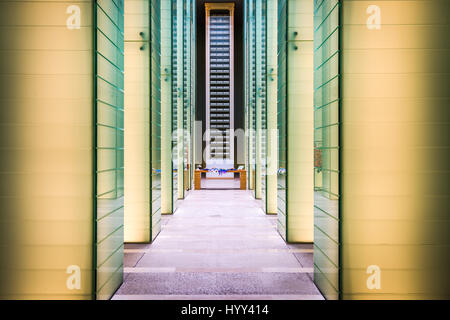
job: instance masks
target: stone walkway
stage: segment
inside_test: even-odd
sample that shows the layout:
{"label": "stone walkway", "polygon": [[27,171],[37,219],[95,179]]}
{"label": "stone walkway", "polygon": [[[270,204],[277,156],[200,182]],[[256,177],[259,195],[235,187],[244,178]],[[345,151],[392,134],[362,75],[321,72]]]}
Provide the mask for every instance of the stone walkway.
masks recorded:
{"label": "stone walkway", "polygon": [[261,202],[254,199],[249,191],[231,190],[199,190],[190,192],[184,201],[180,201],[178,209],[173,216],[164,216],[162,230],[153,244],[125,244],[124,282],[112,299],[218,299],[222,300],[231,299],[243,300],[248,299],[323,299],[312,280],[312,245],[287,245],[276,231],[276,217],[265,215],[261,208]]}

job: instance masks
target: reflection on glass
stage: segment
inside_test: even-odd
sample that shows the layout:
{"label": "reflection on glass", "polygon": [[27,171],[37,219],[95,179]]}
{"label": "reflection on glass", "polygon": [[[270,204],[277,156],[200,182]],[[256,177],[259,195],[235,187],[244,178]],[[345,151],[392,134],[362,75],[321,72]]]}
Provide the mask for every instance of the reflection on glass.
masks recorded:
{"label": "reflection on glass", "polygon": [[[315,1],[315,9],[314,23],[317,28],[314,35],[314,44],[315,48],[314,59],[314,144],[314,226],[314,280],[326,297],[330,299],[338,299],[339,285],[339,186],[339,101],[339,54],[338,50],[339,42],[339,22],[338,18],[339,8],[336,0],[331,1]],[[326,19],[327,23],[323,23]]]}
{"label": "reflection on glass", "polygon": [[256,96],[257,92],[256,75],[256,1],[253,0],[248,3],[249,8],[248,12],[249,16],[248,20],[249,22],[248,38],[249,56],[249,79],[250,93],[248,121],[249,137],[249,148],[248,152],[249,160],[249,175],[250,179],[249,186],[253,191],[253,195],[256,196],[255,187],[256,181],[255,177],[256,173],[256,133],[255,135],[256,127]]}
{"label": "reflection on glass", "polygon": [[287,181],[287,37],[287,0],[279,0],[278,3],[278,84],[278,99],[277,104],[278,114],[277,118],[278,138],[278,157],[277,190],[278,231],[286,241],[287,222],[286,219],[287,205],[286,201]]}
{"label": "reflection on glass", "polygon": [[151,126],[151,166],[152,170],[151,175],[151,241],[157,236],[161,229],[161,145],[161,58],[161,51],[160,14],[161,10],[160,5],[160,1],[152,1],[151,9],[151,39]]}
{"label": "reflection on glass", "polygon": [[173,211],[175,211],[177,207],[178,193],[178,124],[178,79],[178,70],[177,55],[178,51],[177,44],[178,38],[179,36],[177,30],[177,0],[172,0],[172,70],[172,168],[173,172],[172,177],[173,181],[172,185],[173,199]]}
{"label": "reflection on glass", "polygon": [[266,102],[267,94],[266,81],[267,59],[267,49],[266,45],[267,41],[266,10],[266,4],[267,0],[258,0],[260,5],[258,9],[260,17],[260,23],[257,24],[260,29],[260,31],[258,50],[260,50],[258,66],[258,81],[260,105],[260,114],[258,118],[260,122],[258,126],[259,132],[259,136],[260,150],[259,155],[261,163],[261,172],[259,173],[261,177],[261,200],[265,203],[264,210],[266,207],[266,160],[267,148],[266,144],[267,138],[266,134],[267,124],[267,107]]}
{"label": "reflection on glass", "polygon": [[[97,275],[96,279],[97,299],[108,299],[122,281],[123,250],[124,180],[124,136],[123,132],[124,124],[124,40],[123,36],[124,26],[123,7],[117,5],[102,9],[103,2],[98,2],[97,19],[97,90],[97,114],[101,114],[102,108],[109,107],[110,118],[97,117],[97,184],[96,188],[97,206],[97,219],[96,223],[97,235]],[[114,46],[105,45],[105,36],[109,42],[113,42]],[[106,18],[107,12],[111,15]]]}

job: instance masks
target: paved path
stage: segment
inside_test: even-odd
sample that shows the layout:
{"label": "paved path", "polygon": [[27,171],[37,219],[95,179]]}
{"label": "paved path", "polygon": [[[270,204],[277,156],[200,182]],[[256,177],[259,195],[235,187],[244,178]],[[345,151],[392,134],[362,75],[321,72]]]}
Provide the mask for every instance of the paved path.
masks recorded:
{"label": "paved path", "polygon": [[180,202],[179,207],[173,216],[164,216],[162,230],[153,244],[125,244],[124,283],[116,293],[113,299],[285,299],[323,299],[312,280],[312,245],[287,245],[276,231],[276,217],[266,216],[261,209],[261,202],[253,199],[249,191],[231,190],[199,190],[190,192],[186,199]]}

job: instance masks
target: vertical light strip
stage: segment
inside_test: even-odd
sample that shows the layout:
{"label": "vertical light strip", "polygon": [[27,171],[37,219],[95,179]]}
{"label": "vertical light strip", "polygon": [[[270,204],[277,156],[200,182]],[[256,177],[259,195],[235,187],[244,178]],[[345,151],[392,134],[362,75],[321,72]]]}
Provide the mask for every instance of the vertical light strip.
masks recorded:
{"label": "vertical light strip", "polygon": [[173,178],[172,180],[172,92],[172,14],[172,0],[162,0],[161,3],[161,87],[161,210],[162,214],[169,214],[173,213],[172,191]]}
{"label": "vertical light strip", "polygon": [[125,126],[125,199],[124,232],[125,242],[151,242],[151,209],[152,193],[151,180],[152,170],[151,147],[152,129],[150,107],[152,98],[150,89],[153,84],[151,80],[151,37],[152,31],[149,24],[151,19],[149,10],[150,0],[134,0],[125,2]]}
{"label": "vertical light strip", "polygon": [[278,10],[278,0],[267,0],[267,74],[267,130],[266,134],[267,140],[267,173],[266,196],[266,214],[277,214],[277,168],[278,156],[277,152],[278,148],[277,133],[277,86],[278,80],[277,67],[277,46]]}
{"label": "vertical light strip", "polygon": [[255,10],[256,0],[249,0],[249,29],[248,36],[249,58],[249,66],[248,70],[250,79],[249,83],[250,91],[248,119],[248,158],[249,166],[248,171],[249,179],[249,189],[253,190],[253,195],[256,196],[255,191],[256,152],[255,137],[255,120],[256,116],[255,112],[256,104],[256,39]]}
{"label": "vertical light strip", "polygon": [[277,229],[281,236],[286,240],[287,224],[287,201],[286,197],[287,189],[287,128],[287,86],[288,88],[287,77],[288,70],[287,61],[287,43],[288,9],[288,0],[278,0],[278,6],[277,10],[278,18],[277,37],[278,41],[277,46],[277,60],[278,70],[277,93],[277,119],[278,139],[277,148],[278,146],[277,177]]}
{"label": "vertical light strip", "polygon": [[150,0],[148,4],[150,19],[150,70],[150,112],[151,134],[150,138],[151,156],[150,160],[151,166],[151,179],[150,183],[151,191],[151,218],[150,231],[151,241],[153,241],[159,233],[161,229],[161,168],[162,170],[161,161],[162,146],[161,143],[162,125],[161,102],[161,2],[158,0]]}
{"label": "vertical light strip", "polygon": [[288,207],[287,242],[313,242],[313,136],[314,132],[313,125],[313,0],[289,0],[288,15],[295,18],[288,20],[288,78],[287,101],[288,114],[287,121],[288,176],[287,197]]}
{"label": "vertical light strip", "polygon": [[244,150],[245,168],[247,171],[247,179],[246,183],[248,189],[250,180],[249,171],[249,151],[248,153],[249,141],[248,136],[249,128],[248,123],[250,103],[250,89],[249,62],[250,64],[249,57],[249,1],[245,1],[244,4],[244,52],[245,56],[244,60],[245,80],[245,86],[244,90],[245,95],[244,120],[245,133],[244,142]]}
{"label": "vertical light strip", "polygon": [[263,95],[262,74],[262,35],[262,0],[256,0],[255,6],[256,10],[255,15],[255,27],[256,31],[255,38],[256,43],[255,48],[256,68],[255,72],[256,76],[256,100],[255,125],[256,123],[255,132],[255,182],[255,198],[261,199],[262,189],[261,191],[262,169],[262,114]]}
{"label": "vertical light strip", "polygon": [[185,72],[186,82],[184,86],[186,92],[185,101],[185,130],[184,134],[185,148],[185,163],[186,161],[185,170],[185,189],[189,191],[191,184],[192,151],[191,148],[192,144],[191,133],[191,123],[192,95],[193,89],[191,86],[192,83],[191,78],[192,77],[191,48],[191,0],[185,0],[185,9],[186,15],[184,23],[185,35],[184,41],[186,49],[185,54]]}
{"label": "vertical light strip", "polygon": [[184,199],[184,129],[183,131],[184,125],[183,121],[184,117],[184,91],[183,93],[184,75],[183,43],[184,35],[183,29],[184,13],[184,0],[176,0],[177,2],[176,20],[177,44],[177,49],[176,53],[177,59],[177,96],[176,100],[177,106],[177,171],[178,182],[177,185],[178,195],[178,199]]}

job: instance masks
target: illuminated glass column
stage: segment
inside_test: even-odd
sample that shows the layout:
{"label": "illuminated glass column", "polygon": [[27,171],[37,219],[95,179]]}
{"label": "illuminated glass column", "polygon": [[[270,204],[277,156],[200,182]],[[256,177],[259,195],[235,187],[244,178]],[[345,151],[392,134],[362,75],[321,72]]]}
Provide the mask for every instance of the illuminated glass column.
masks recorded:
{"label": "illuminated glass column", "polygon": [[185,94],[184,89],[184,20],[184,0],[176,0],[176,10],[174,13],[174,17],[176,14],[176,24],[174,24],[174,32],[176,32],[176,51],[174,55],[176,59],[177,80],[176,85],[176,117],[177,127],[175,144],[176,142],[176,150],[177,154],[175,159],[176,163],[177,177],[177,199],[184,199],[184,195],[185,191],[184,186],[184,169],[185,163],[184,158],[185,154],[184,143],[184,118],[185,114],[184,97]]}
{"label": "illuminated glass column", "polygon": [[161,8],[161,94],[161,214],[169,214],[173,213],[173,188],[172,139],[172,129],[173,125],[172,114],[172,106],[173,102],[172,91],[173,80],[172,69],[172,0],[163,0],[160,2]]}
{"label": "illuminated glass column", "polygon": [[0,10],[3,16],[8,18],[1,30],[1,79],[0,100],[1,160],[0,169],[2,173],[0,192],[2,198],[0,268],[0,297],[14,299],[108,299],[122,282],[123,254],[123,140],[124,76],[123,1],[87,1],[71,4],[64,1],[0,2]]}
{"label": "illuminated glass column", "polygon": [[255,198],[265,201],[266,157],[266,137],[265,133],[266,125],[266,45],[266,0],[255,0],[255,27],[256,25],[255,44],[256,72],[256,101],[255,124]]}
{"label": "illuminated glass column", "polygon": [[161,140],[160,67],[160,13],[159,1],[140,0],[125,2],[125,108],[125,186],[125,242],[150,242],[160,232],[161,192]]}
{"label": "illuminated glass column", "polygon": [[173,72],[172,89],[172,145],[173,179],[173,210],[176,210],[177,201],[184,198],[184,148],[184,118],[185,114],[184,105],[184,55],[183,44],[184,34],[183,30],[184,18],[184,0],[171,0],[172,4],[172,68]]}
{"label": "illuminated glass column", "polygon": [[287,242],[313,242],[313,136],[314,132],[313,119],[313,0],[279,0],[278,5],[279,16],[278,43],[278,124],[279,136],[278,147],[279,151],[278,160],[279,165],[278,174],[278,230]]}
{"label": "illuminated glass column", "polygon": [[267,0],[267,64],[266,68],[267,72],[266,82],[267,86],[267,130],[266,134],[267,140],[267,163],[266,198],[266,214],[277,214],[277,170],[278,158],[277,123],[277,84],[278,80],[277,69],[277,44],[278,14],[278,0]]}
{"label": "illuminated glass column", "polygon": [[183,132],[184,146],[183,157],[184,179],[184,190],[186,191],[190,189],[192,184],[191,174],[192,162],[192,142],[191,135],[192,127],[191,120],[193,104],[192,103],[192,94],[193,90],[192,85],[192,81],[193,73],[191,57],[191,50],[192,17],[191,8],[192,4],[190,0],[184,0],[183,5],[184,6],[183,11],[184,16],[183,23],[183,93],[184,114],[183,117]]}
{"label": "illuminated glass column", "polygon": [[255,185],[256,181],[255,177],[256,173],[256,92],[256,0],[249,0],[247,3],[247,42],[246,44],[248,52],[247,57],[247,67],[246,71],[248,75],[248,79],[247,86],[248,90],[247,105],[246,131],[248,174],[248,183],[249,189],[253,190],[253,195],[256,197]]}
{"label": "illuminated glass column", "polygon": [[315,215],[314,280],[327,299],[450,299],[450,293],[450,240],[448,235],[450,216],[448,209],[449,195],[449,100],[450,65],[448,58],[450,24],[448,18],[449,2],[444,0],[428,1],[381,1],[373,2],[344,0],[340,1],[315,1]]}
{"label": "illuminated glass column", "polygon": [[161,1],[157,0],[151,0],[149,8],[150,12],[150,32],[151,30],[150,44],[151,54],[149,55],[151,59],[150,66],[150,91],[151,103],[150,107],[151,137],[151,143],[150,147],[151,151],[151,206],[151,236],[152,242],[161,230],[161,195],[162,189],[161,184],[162,162],[162,143],[161,139],[162,129],[162,116],[161,111],[162,107],[161,100],[161,75],[162,71],[161,66]]}

